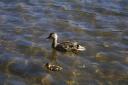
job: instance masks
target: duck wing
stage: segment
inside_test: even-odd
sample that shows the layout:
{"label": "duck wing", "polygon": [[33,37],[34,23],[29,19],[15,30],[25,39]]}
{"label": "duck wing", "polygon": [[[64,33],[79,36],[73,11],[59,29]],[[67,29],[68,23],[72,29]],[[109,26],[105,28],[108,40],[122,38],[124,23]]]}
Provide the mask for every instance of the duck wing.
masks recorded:
{"label": "duck wing", "polygon": [[64,51],[64,52],[68,51],[72,51],[77,49],[77,42],[64,41],[64,42],[59,43],[56,48],[58,49],[56,50]]}

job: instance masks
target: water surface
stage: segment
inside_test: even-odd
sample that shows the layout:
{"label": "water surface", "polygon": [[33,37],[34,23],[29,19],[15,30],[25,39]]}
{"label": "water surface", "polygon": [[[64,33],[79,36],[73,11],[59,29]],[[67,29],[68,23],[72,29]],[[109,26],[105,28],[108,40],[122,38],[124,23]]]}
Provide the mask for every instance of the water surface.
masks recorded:
{"label": "water surface", "polygon": [[[0,85],[127,85],[128,83],[128,0],[26,0],[1,0],[0,3]],[[87,50],[79,53],[75,55],[70,53],[66,54],[60,53],[55,54],[51,48],[51,44],[49,40],[46,40],[46,37],[52,32],[57,32],[59,36],[59,41],[68,40],[78,41],[80,43],[85,46]],[[59,65],[63,67],[63,70],[59,72],[52,72],[47,70],[43,65],[48,62]]]}

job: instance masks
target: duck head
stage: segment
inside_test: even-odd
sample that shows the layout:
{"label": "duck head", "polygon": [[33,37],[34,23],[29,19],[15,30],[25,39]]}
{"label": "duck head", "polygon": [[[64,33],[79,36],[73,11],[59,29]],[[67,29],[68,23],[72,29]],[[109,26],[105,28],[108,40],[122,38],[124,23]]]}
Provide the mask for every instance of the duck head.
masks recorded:
{"label": "duck head", "polygon": [[51,32],[47,38],[48,39],[57,39],[58,37],[57,33],[53,33],[55,32],[52,33]]}
{"label": "duck head", "polygon": [[57,33],[53,33],[55,32],[51,33],[50,33],[48,37],[46,38],[52,40],[52,47],[55,48],[57,46],[58,42],[57,43],[58,37]]}

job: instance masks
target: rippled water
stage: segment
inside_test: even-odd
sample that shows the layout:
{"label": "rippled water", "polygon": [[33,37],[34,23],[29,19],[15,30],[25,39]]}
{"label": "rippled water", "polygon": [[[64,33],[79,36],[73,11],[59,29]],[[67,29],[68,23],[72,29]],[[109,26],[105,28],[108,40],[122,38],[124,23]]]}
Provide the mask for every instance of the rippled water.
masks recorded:
{"label": "rippled water", "polygon": [[[128,85],[128,0],[0,0],[0,85]],[[75,40],[82,44],[82,45],[86,46],[87,50],[78,54],[67,54],[59,53],[55,54],[51,48],[50,41],[45,39],[49,34],[51,32],[57,32],[61,41],[64,40]],[[63,67],[63,70],[59,72],[52,72],[47,70],[43,65],[48,62],[57,64]]]}

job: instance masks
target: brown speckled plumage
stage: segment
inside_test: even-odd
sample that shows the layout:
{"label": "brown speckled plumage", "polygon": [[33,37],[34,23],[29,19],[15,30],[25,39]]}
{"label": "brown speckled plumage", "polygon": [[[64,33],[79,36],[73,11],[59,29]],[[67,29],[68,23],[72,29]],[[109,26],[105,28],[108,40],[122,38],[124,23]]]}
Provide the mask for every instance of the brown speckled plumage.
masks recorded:
{"label": "brown speckled plumage", "polygon": [[53,71],[61,71],[63,68],[60,66],[48,63],[45,64],[45,65],[48,70]]}
{"label": "brown speckled plumage", "polygon": [[52,48],[53,48],[59,51],[64,52],[71,52],[78,51],[82,51],[86,50],[85,47],[84,47],[80,45],[76,42],[65,41],[60,43],[57,42],[58,38],[58,37],[57,33],[50,33],[50,36],[49,34],[48,39],[52,39]]}

